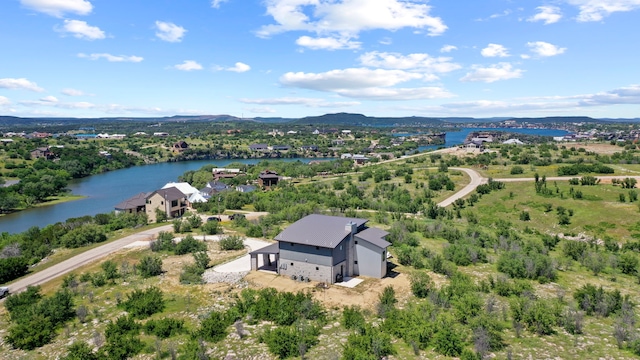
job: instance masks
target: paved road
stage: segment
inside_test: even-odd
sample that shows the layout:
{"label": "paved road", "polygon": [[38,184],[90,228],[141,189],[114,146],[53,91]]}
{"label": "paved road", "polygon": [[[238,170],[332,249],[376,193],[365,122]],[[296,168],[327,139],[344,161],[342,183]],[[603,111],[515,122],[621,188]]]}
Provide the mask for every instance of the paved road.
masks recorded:
{"label": "paved road", "polygon": [[438,203],[438,206],[445,207],[451,204],[457,200],[466,196],[472,192],[480,185],[484,183],[487,183],[488,179],[483,177],[477,172],[474,170],[466,168],[449,168],[449,170],[453,170],[462,171],[468,174],[471,180],[470,183],[463,188],[459,191],[452,195],[448,198]]}
{"label": "paved road", "polygon": [[172,225],[166,225],[164,226],[140,232],[89,250],[34,274],[28,276],[8,285],[11,293],[17,293],[26,289],[28,286],[41,284],[53,279],[59,277],[84,265],[104,257],[125,247],[137,241],[147,241],[153,239],[160,231],[172,231]]}

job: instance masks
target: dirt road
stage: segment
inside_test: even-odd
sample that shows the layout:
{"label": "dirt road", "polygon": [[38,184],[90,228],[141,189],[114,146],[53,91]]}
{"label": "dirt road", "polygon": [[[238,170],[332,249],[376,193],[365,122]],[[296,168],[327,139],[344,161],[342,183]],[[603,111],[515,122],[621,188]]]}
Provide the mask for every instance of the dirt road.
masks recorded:
{"label": "dirt road", "polygon": [[11,293],[17,293],[23,291],[29,286],[41,284],[65,274],[86,264],[104,257],[123,248],[128,245],[137,241],[147,241],[153,239],[160,231],[172,231],[172,225],[165,225],[165,226],[143,231],[103,245],[87,251],[48,268],[28,276],[8,285]]}

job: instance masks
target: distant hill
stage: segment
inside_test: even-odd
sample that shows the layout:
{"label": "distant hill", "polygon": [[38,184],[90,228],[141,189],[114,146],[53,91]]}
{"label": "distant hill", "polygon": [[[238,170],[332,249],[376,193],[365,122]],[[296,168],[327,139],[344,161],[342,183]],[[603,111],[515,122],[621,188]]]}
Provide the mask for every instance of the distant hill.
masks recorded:
{"label": "distant hill", "polygon": [[419,117],[371,117],[360,114],[344,113],[337,113],[335,114],[327,114],[319,116],[307,117],[291,121],[296,124],[325,124],[329,125],[333,124],[338,125],[367,126],[375,125],[418,124],[423,124],[440,125],[444,122],[437,118]]}
{"label": "distant hill", "polygon": [[542,124],[553,123],[594,123],[601,122],[601,120],[589,117],[583,116],[561,116],[557,117],[553,117],[533,118],[507,118],[503,120],[512,120],[518,123],[525,123],[523,122],[532,123],[538,123]]}

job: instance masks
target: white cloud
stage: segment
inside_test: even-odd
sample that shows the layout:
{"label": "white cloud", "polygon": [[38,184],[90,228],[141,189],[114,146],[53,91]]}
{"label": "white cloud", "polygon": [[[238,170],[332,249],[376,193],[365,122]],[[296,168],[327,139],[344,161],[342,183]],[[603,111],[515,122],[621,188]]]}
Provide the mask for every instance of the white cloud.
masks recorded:
{"label": "white cloud", "polygon": [[402,100],[427,99],[449,97],[454,96],[440,87],[393,88],[393,86],[407,81],[430,79],[430,75],[400,70],[357,68],[350,68],[318,73],[296,73],[290,72],[283,75],[279,81],[285,86],[295,87],[326,92],[332,92],[345,97],[360,99],[383,100]]}
{"label": "white cloud", "polygon": [[399,83],[422,78],[422,74],[408,72],[400,70],[391,70],[359,68],[349,68],[347,69],[333,70],[322,73],[316,73],[290,72],[283,75],[279,80],[283,85],[303,88],[322,91],[333,91],[345,89],[358,89],[372,87],[386,87],[395,85]]}
{"label": "white cloud", "polygon": [[252,108],[248,109],[251,113],[266,114],[276,113],[276,110],[268,107],[260,107],[256,108]]}
{"label": "white cloud", "polygon": [[527,19],[527,21],[534,22],[543,21],[545,25],[546,25],[558,22],[562,18],[562,14],[560,8],[553,6],[541,6],[536,8],[539,12],[535,15]]}
{"label": "white cloud", "polygon": [[25,78],[0,78],[0,88],[11,89],[21,89],[33,91],[38,92],[42,92],[45,90],[40,87],[34,82],[30,81]]}
{"label": "white cloud", "polygon": [[320,50],[318,49],[327,50],[352,49],[359,49],[362,43],[358,42],[350,41],[349,38],[320,37],[314,38],[307,36],[302,36],[296,40],[296,44],[314,50]]}
{"label": "white cloud", "polygon": [[565,0],[570,4],[578,7],[580,11],[577,20],[580,22],[600,21],[605,17],[615,12],[626,12],[635,10],[640,8],[640,0]]}
{"label": "white cloud", "polygon": [[314,108],[321,107],[340,107],[353,106],[360,105],[360,102],[350,101],[352,102],[333,102],[318,98],[285,97],[281,98],[263,99],[240,99],[240,102],[248,104],[269,105],[301,105]]}
{"label": "white cloud", "polygon": [[88,102],[61,102],[55,97],[51,96],[47,96],[38,100],[21,101],[20,104],[24,106],[31,107],[51,107],[65,109],[88,109],[97,107],[93,104]]}
{"label": "white cloud", "polygon": [[420,87],[416,88],[377,88],[355,89],[348,89],[337,91],[340,95],[353,98],[382,101],[411,100],[428,99],[449,98],[454,97],[454,95],[440,87]]}
{"label": "white cloud", "polygon": [[181,42],[187,30],[181,26],[176,25],[170,22],[156,21],[155,23],[157,31],[155,32],[156,36],[162,40],[169,42]]}
{"label": "white cloud", "polygon": [[214,8],[219,8],[221,4],[228,1],[229,0],[212,0],[211,5]]}
{"label": "white cloud", "polygon": [[592,94],[583,94],[567,96],[554,96],[527,98],[519,98],[503,101],[483,100],[449,103],[433,106],[416,107],[404,109],[416,112],[438,113],[447,115],[456,114],[464,114],[475,115],[479,114],[508,115],[513,116],[518,113],[528,117],[538,113],[546,115],[562,113],[570,113],[583,112],[585,108],[600,107],[620,105],[640,105],[640,85],[632,85],[608,91]]}
{"label": "white cloud", "polygon": [[113,55],[106,53],[95,53],[89,54],[79,53],[77,56],[81,58],[86,58],[92,60],[97,60],[103,58],[110,62],[131,62],[138,63],[144,60],[144,58],[139,56]]}
{"label": "white cloud", "polygon": [[380,40],[379,41],[380,44],[385,45],[390,45],[394,42],[393,41],[392,39],[388,37],[385,37]]}
{"label": "white cloud", "polygon": [[60,32],[72,34],[75,37],[80,39],[91,40],[103,39],[106,37],[104,31],[103,31],[97,27],[88,25],[87,22],[78,20],[65,20],[62,29],[55,29]]}
{"label": "white cloud", "polygon": [[0,97],[0,106],[5,106],[10,104],[11,103],[9,99],[7,97],[1,96]]}
{"label": "white cloud", "polygon": [[482,67],[478,65],[472,66],[472,72],[467,73],[464,77],[460,79],[462,81],[491,83],[497,81],[518,78],[522,77],[523,70],[518,69],[514,69],[510,63],[501,63],[487,67]]}
{"label": "white cloud", "polygon": [[47,96],[45,97],[40,99],[40,101],[48,103],[57,103],[59,101],[56,97],[52,96]]}
{"label": "white cloud", "polygon": [[487,47],[481,50],[481,55],[485,57],[506,57],[510,56],[507,49],[503,46],[503,45],[490,43]]}
{"label": "white cloud", "polygon": [[249,71],[251,68],[250,66],[241,62],[236,62],[234,66],[234,67],[225,68],[224,70],[233,72],[242,73]]}
{"label": "white cloud", "polygon": [[567,48],[561,48],[555,45],[546,42],[540,41],[535,42],[528,42],[527,45],[533,53],[541,57],[547,57],[559,55],[565,52]]}
{"label": "white cloud", "polygon": [[55,17],[62,17],[66,13],[74,13],[80,15],[86,15],[91,13],[93,6],[89,1],[85,0],[20,0],[22,5],[37,11],[42,12]]}
{"label": "white cloud", "polygon": [[195,61],[191,60],[185,60],[182,64],[178,64],[174,66],[174,68],[179,70],[186,71],[201,70],[203,69],[202,65]]}
{"label": "white cloud", "polygon": [[444,45],[440,50],[440,52],[444,53],[448,53],[454,50],[455,50],[459,49],[455,46],[453,45]]}
{"label": "white cloud", "polygon": [[456,70],[461,68],[460,64],[453,63],[449,57],[432,57],[428,54],[424,53],[417,53],[405,55],[395,53],[379,52],[375,51],[366,53],[360,56],[359,60],[364,66],[392,69],[408,70],[413,69],[436,73],[444,73]]}
{"label": "white cloud", "polygon": [[83,91],[69,88],[61,90],[61,93],[67,96],[82,96],[86,94]]}
{"label": "white cloud", "polygon": [[262,27],[257,34],[262,37],[268,37],[272,35],[289,31],[307,31],[319,34],[337,34],[348,37],[355,37],[362,31],[378,29],[393,31],[405,28],[427,28],[430,36],[440,35],[446,31],[447,27],[441,19],[429,15],[431,7],[425,4],[420,4],[398,0],[379,0],[375,1],[363,0],[267,0],[267,14],[273,17],[276,23]]}

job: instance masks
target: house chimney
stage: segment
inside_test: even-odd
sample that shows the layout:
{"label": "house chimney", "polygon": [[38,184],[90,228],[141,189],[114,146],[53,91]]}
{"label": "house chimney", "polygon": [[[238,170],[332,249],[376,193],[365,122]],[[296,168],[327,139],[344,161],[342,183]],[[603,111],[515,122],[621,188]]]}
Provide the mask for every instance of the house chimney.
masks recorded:
{"label": "house chimney", "polygon": [[351,221],[346,224],[345,229],[348,232],[352,235],[356,234],[357,230],[357,224]]}

